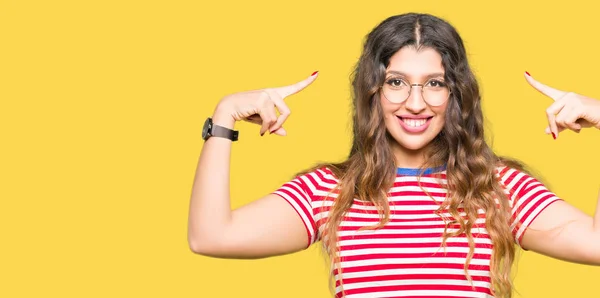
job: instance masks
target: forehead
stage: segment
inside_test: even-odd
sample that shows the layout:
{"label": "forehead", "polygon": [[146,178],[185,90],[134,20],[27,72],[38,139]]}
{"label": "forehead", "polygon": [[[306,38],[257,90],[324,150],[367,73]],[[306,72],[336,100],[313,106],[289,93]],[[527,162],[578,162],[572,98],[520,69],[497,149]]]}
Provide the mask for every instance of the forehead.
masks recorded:
{"label": "forehead", "polygon": [[389,72],[391,71],[403,73],[411,77],[419,78],[421,77],[425,77],[433,73],[444,73],[441,56],[436,50],[428,47],[422,47],[417,51],[415,47],[411,46],[406,46],[397,51],[390,59],[390,62],[385,72]]}

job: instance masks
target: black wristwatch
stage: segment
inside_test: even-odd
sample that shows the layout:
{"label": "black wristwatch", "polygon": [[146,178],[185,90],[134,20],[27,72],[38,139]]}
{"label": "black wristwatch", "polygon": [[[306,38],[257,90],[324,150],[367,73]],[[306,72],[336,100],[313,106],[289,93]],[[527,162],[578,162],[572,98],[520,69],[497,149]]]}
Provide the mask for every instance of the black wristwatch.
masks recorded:
{"label": "black wristwatch", "polygon": [[220,137],[229,139],[232,141],[237,141],[238,139],[239,132],[234,130],[213,124],[212,119],[210,117],[205,121],[202,133],[202,137],[205,141],[211,137]]}

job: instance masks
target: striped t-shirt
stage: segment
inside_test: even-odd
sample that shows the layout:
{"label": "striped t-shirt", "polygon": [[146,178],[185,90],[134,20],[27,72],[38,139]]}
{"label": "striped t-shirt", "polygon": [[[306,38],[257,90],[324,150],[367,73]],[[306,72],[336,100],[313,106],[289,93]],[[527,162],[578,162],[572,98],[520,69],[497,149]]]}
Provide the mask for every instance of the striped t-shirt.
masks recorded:
{"label": "striped t-shirt", "polygon": [[[441,248],[443,231],[445,226],[443,219],[435,212],[447,195],[445,169],[429,169],[420,179],[421,188],[417,179],[420,170],[399,168],[392,188],[388,193],[390,208],[390,220],[382,229],[358,230],[364,226],[374,226],[379,220],[378,213],[372,203],[355,199],[338,230],[338,243],[340,247],[342,275],[336,274],[336,297],[341,297],[340,278],[343,282],[344,297],[492,297],[490,278],[490,259],[493,247],[485,226],[485,214],[481,211],[472,230],[475,246],[474,255],[468,268],[473,284],[468,281],[464,271],[464,267],[469,249],[467,237],[463,235],[448,238],[445,248]],[[307,247],[320,240],[329,210],[337,191],[324,198],[339,182],[329,169],[322,168],[295,178],[274,192],[286,200],[297,212],[303,221],[308,235]],[[528,226],[544,208],[559,199],[536,179],[520,171],[506,167],[499,167],[497,175],[510,199],[513,220],[511,224],[515,241],[518,244]],[[456,231],[449,227],[448,232]],[[441,213],[447,217],[451,215]]]}

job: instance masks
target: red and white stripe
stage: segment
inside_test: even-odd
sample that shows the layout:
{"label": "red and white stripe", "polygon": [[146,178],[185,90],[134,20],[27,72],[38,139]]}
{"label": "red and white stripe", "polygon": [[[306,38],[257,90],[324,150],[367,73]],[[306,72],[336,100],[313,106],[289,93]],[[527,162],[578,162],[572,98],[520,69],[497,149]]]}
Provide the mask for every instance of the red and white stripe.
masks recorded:
{"label": "red and white stripe", "polygon": [[[485,215],[481,210],[472,231],[475,244],[475,252],[468,269],[473,282],[467,280],[464,269],[469,248],[466,234],[448,238],[445,248],[441,246],[445,224],[442,218],[435,212],[447,194],[445,172],[421,176],[420,181],[417,176],[397,175],[393,186],[388,195],[390,207],[390,222],[379,230],[358,230],[362,227],[378,224],[379,218],[376,208],[370,202],[355,200],[338,229],[342,274],[336,273],[336,297],[342,297],[340,280],[343,281],[344,297],[492,297],[490,281],[490,259],[493,247],[485,226]],[[337,194],[333,192],[325,198],[338,182],[330,170],[323,168],[295,178],[274,192],[286,200],[298,213],[305,225],[308,237],[307,247],[321,239],[323,224]],[[511,225],[516,243],[521,239],[527,227],[544,208],[559,199],[534,178],[514,169],[503,167],[498,169],[498,177],[509,195],[513,221]],[[455,231],[457,226],[451,226],[447,232]],[[441,215],[450,219],[450,213]]]}

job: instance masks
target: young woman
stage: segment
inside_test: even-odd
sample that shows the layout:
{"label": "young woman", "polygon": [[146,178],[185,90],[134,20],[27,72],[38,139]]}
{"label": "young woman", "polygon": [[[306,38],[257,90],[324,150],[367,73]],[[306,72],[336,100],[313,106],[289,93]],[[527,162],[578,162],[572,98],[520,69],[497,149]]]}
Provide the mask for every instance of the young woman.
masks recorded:
{"label": "young woman", "polygon": [[[354,74],[353,144],[348,159],[342,163],[321,165],[306,171],[271,194],[236,210],[230,210],[229,191],[230,150],[237,133],[232,130],[236,121],[245,120],[261,125],[260,133],[287,134],[282,125],[291,113],[283,99],[309,86],[318,77],[316,72],[304,80],[291,86],[238,93],[222,98],[205,128],[205,143],[200,158],[192,194],[189,218],[189,244],[194,253],[223,258],[259,258],[297,252],[320,240],[330,256],[336,297],[511,297],[510,269],[515,255],[515,245],[556,258],[586,264],[600,264],[600,214],[592,218],[557,197],[523,169],[517,162],[497,156],[485,142],[479,88],[467,60],[462,40],[454,28],[444,20],[425,14],[406,14],[388,18],[369,33]],[[534,88],[556,100],[547,110],[549,125],[546,132],[556,138],[560,131],[567,129],[578,131],[587,127],[600,128],[600,101],[547,87],[525,74],[526,79]]]}

